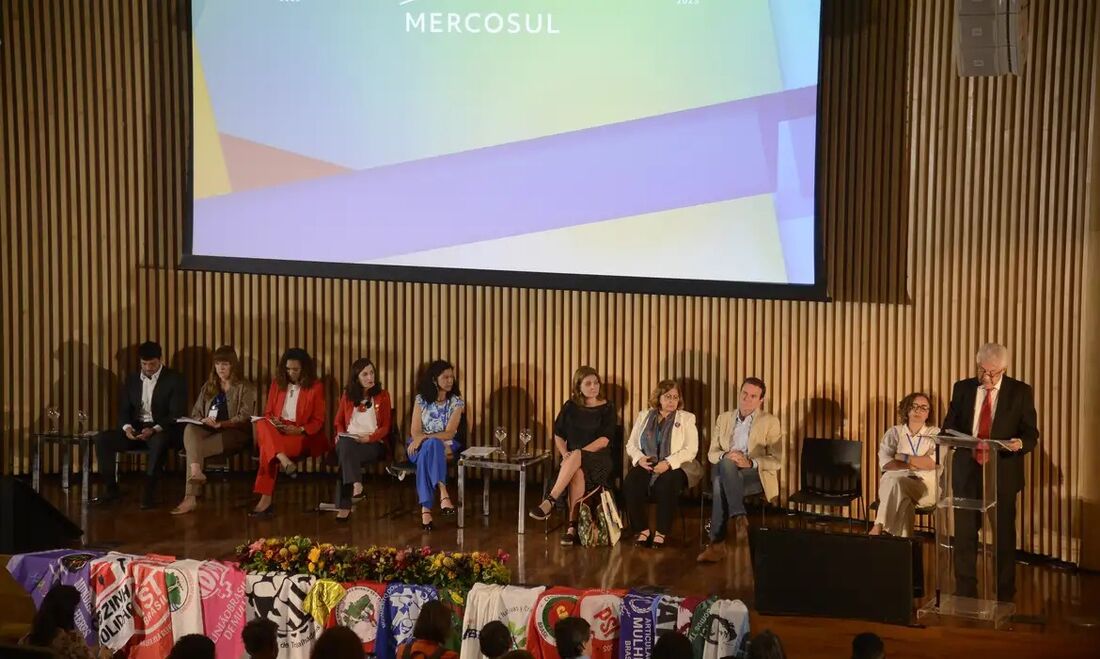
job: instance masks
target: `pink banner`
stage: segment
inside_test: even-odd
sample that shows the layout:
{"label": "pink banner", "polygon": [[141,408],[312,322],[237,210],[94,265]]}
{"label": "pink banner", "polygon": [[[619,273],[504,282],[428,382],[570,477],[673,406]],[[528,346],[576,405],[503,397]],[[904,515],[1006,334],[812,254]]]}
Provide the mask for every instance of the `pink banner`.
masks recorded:
{"label": "pink banner", "polygon": [[199,578],[201,597],[203,622],[205,633],[216,645],[216,653],[218,657],[236,658],[242,656],[244,649],[241,634],[244,625],[246,611],[245,574],[233,564],[206,560],[199,568]]}

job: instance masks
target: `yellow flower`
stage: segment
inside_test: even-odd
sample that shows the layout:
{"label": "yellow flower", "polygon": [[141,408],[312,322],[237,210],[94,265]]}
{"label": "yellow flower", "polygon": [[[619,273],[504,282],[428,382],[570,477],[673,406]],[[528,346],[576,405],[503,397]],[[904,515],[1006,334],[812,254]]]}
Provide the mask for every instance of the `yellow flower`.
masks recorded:
{"label": "yellow flower", "polygon": [[287,547],[290,553],[294,554],[298,553],[299,549],[299,548],[296,544],[292,544]]}
{"label": "yellow flower", "polygon": [[288,550],[285,548],[283,548],[279,550],[279,556],[283,558],[285,558],[290,555],[289,554]]}
{"label": "yellow flower", "polygon": [[308,556],[310,563],[318,561],[321,552],[319,547],[313,547],[309,552]]}
{"label": "yellow flower", "polygon": [[313,572],[314,572],[316,567],[315,563],[311,562],[308,565],[308,571],[312,573]]}
{"label": "yellow flower", "polygon": [[453,568],[455,564],[454,560],[448,557],[443,560],[443,565],[449,568]]}

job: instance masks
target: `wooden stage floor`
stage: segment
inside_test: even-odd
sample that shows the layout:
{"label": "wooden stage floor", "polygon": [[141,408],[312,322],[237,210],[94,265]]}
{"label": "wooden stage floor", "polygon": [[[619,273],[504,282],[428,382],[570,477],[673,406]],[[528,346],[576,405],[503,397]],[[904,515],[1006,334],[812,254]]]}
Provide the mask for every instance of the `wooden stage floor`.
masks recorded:
{"label": "wooden stage floor", "polygon": [[[684,507],[687,538],[679,520],[675,522],[668,547],[661,550],[638,548],[626,542],[612,548],[560,547],[557,530],[546,534],[544,524],[528,519],[526,535],[516,535],[517,490],[514,484],[494,483],[490,501],[491,517],[481,515],[481,480],[467,485],[466,528],[459,530],[454,519],[436,515],[435,532],[422,534],[417,516],[411,512],[412,482],[397,483],[386,476],[368,477],[367,498],[357,506],[349,524],[338,524],[332,515],[311,512],[317,502],[331,498],[333,479],[304,475],[295,480],[280,478],[275,498],[276,517],[258,522],[245,514],[254,502],[249,475],[239,474],[227,477],[213,476],[198,511],[179,518],[168,514],[182,493],[182,480],[171,474],[162,482],[159,508],[143,512],[138,506],[139,479],[123,480],[128,496],[112,508],[81,507],[79,480],[65,493],[57,477],[43,479],[43,495],[85,529],[87,546],[124,551],[165,554],[198,559],[229,558],[238,544],[258,536],[302,534],[318,540],[364,546],[372,544],[431,546],[439,548],[509,552],[514,583],[574,585],[580,587],[627,587],[650,584],[681,594],[715,594],[740,599],[753,609],[753,581],[746,538],[739,538],[724,564],[700,566],[693,561],[699,550],[699,507]],[[1018,564],[1017,612],[1022,618],[1004,632],[949,624],[927,628],[894,626],[861,621],[752,615],[752,630],[772,629],[781,637],[791,657],[849,657],[851,637],[862,631],[873,631],[886,639],[888,657],[957,657],[980,651],[996,657],[1100,657],[1100,630],[1092,625],[1100,616],[1100,575],[1050,566]],[[0,618],[10,624],[27,615],[26,603],[4,596],[12,591],[9,578],[0,588]],[[410,511],[393,519],[381,518],[398,501]],[[769,514],[769,525],[797,524],[795,518]],[[528,506],[536,504],[537,485],[528,492]]]}

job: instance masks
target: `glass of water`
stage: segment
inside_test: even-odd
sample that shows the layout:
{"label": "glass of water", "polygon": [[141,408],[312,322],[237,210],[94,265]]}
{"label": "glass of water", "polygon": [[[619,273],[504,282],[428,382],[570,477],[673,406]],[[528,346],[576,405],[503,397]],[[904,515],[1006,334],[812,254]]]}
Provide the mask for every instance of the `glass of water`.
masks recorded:
{"label": "glass of water", "polygon": [[81,409],[76,412],[76,431],[78,435],[82,434],[86,431],[89,419],[87,412]]}
{"label": "glass of water", "polygon": [[494,430],[493,435],[498,448],[501,452],[507,455],[507,453],[504,449],[504,444],[507,437],[507,429],[503,426],[497,426]]}
{"label": "glass of water", "polygon": [[48,428],[48,432],[55,434],[60,431],[60,424],[61,412],[59,408],[55,406],[51,406],[46,409],[46,413]]}
{"label": "glass of water", "polygon": [[519,439],[522,445],[521,457],[529,457],[530,455],[528,447],[533,438],[532,431],[528,428],[523,428],[519,434]]}

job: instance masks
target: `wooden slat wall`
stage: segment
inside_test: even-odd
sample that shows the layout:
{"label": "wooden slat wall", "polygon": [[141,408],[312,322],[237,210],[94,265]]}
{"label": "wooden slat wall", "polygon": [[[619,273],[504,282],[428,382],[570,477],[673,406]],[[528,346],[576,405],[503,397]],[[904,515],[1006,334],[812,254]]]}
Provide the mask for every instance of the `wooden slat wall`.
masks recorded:
{"label": "wooden slat wall", "polygon": [[3,403],[2,472],[26,474],[30,466],[30,431],[41,426],[46,403],[90,411],[94,425],[112,424],[117,382],[134,344],[156,337],[196,388],[209,350],[226,341],[242,351],[250,377],[266,383],[278,351],[294,343],[315,353],[333,392],[354,357],[372,355],[401,409],[408,409],[415,370],[421,362],[441,355],[457,363],[475,437],[502,422],[513,429],[534,423],[541,445],[576,365],[591,364],[604,374],[628,425],[657,379],[684,378],[688,403],[707,424],[734,402],[734,386],[747,374],[769,381],[768,407],[782,418],[789,447],[783,497],[797,489],[798,448],[806,436],[844,436],[864,442],[866,498],[875,494],[874,451],[897,400],[911,389],[929,390],[942,417],[952,381],[969,373],[975,347],[989,338],[1007,343],[1016,355],[1011,373],[1035,385],[1043,438],[1028,464],[1029,482],[1021,507],[1022,548],[1074,562],[1079,548],[1079,484],[1073,466],[1082,436],[1081,313],[1090,145],[1095,143],[1094,53],[1100,28],[1096,3],[1079,0],[1032,1],[1032,51],[1025,76],[963,80],[954,73],[950,1],[826,1],[822,69],[821,195],[832,303],[740,300],[371,282],[178,271],[184,218],[189,50],[178,1],[1,0],[0,10],[0,201],[2,248],[0,392]]}

